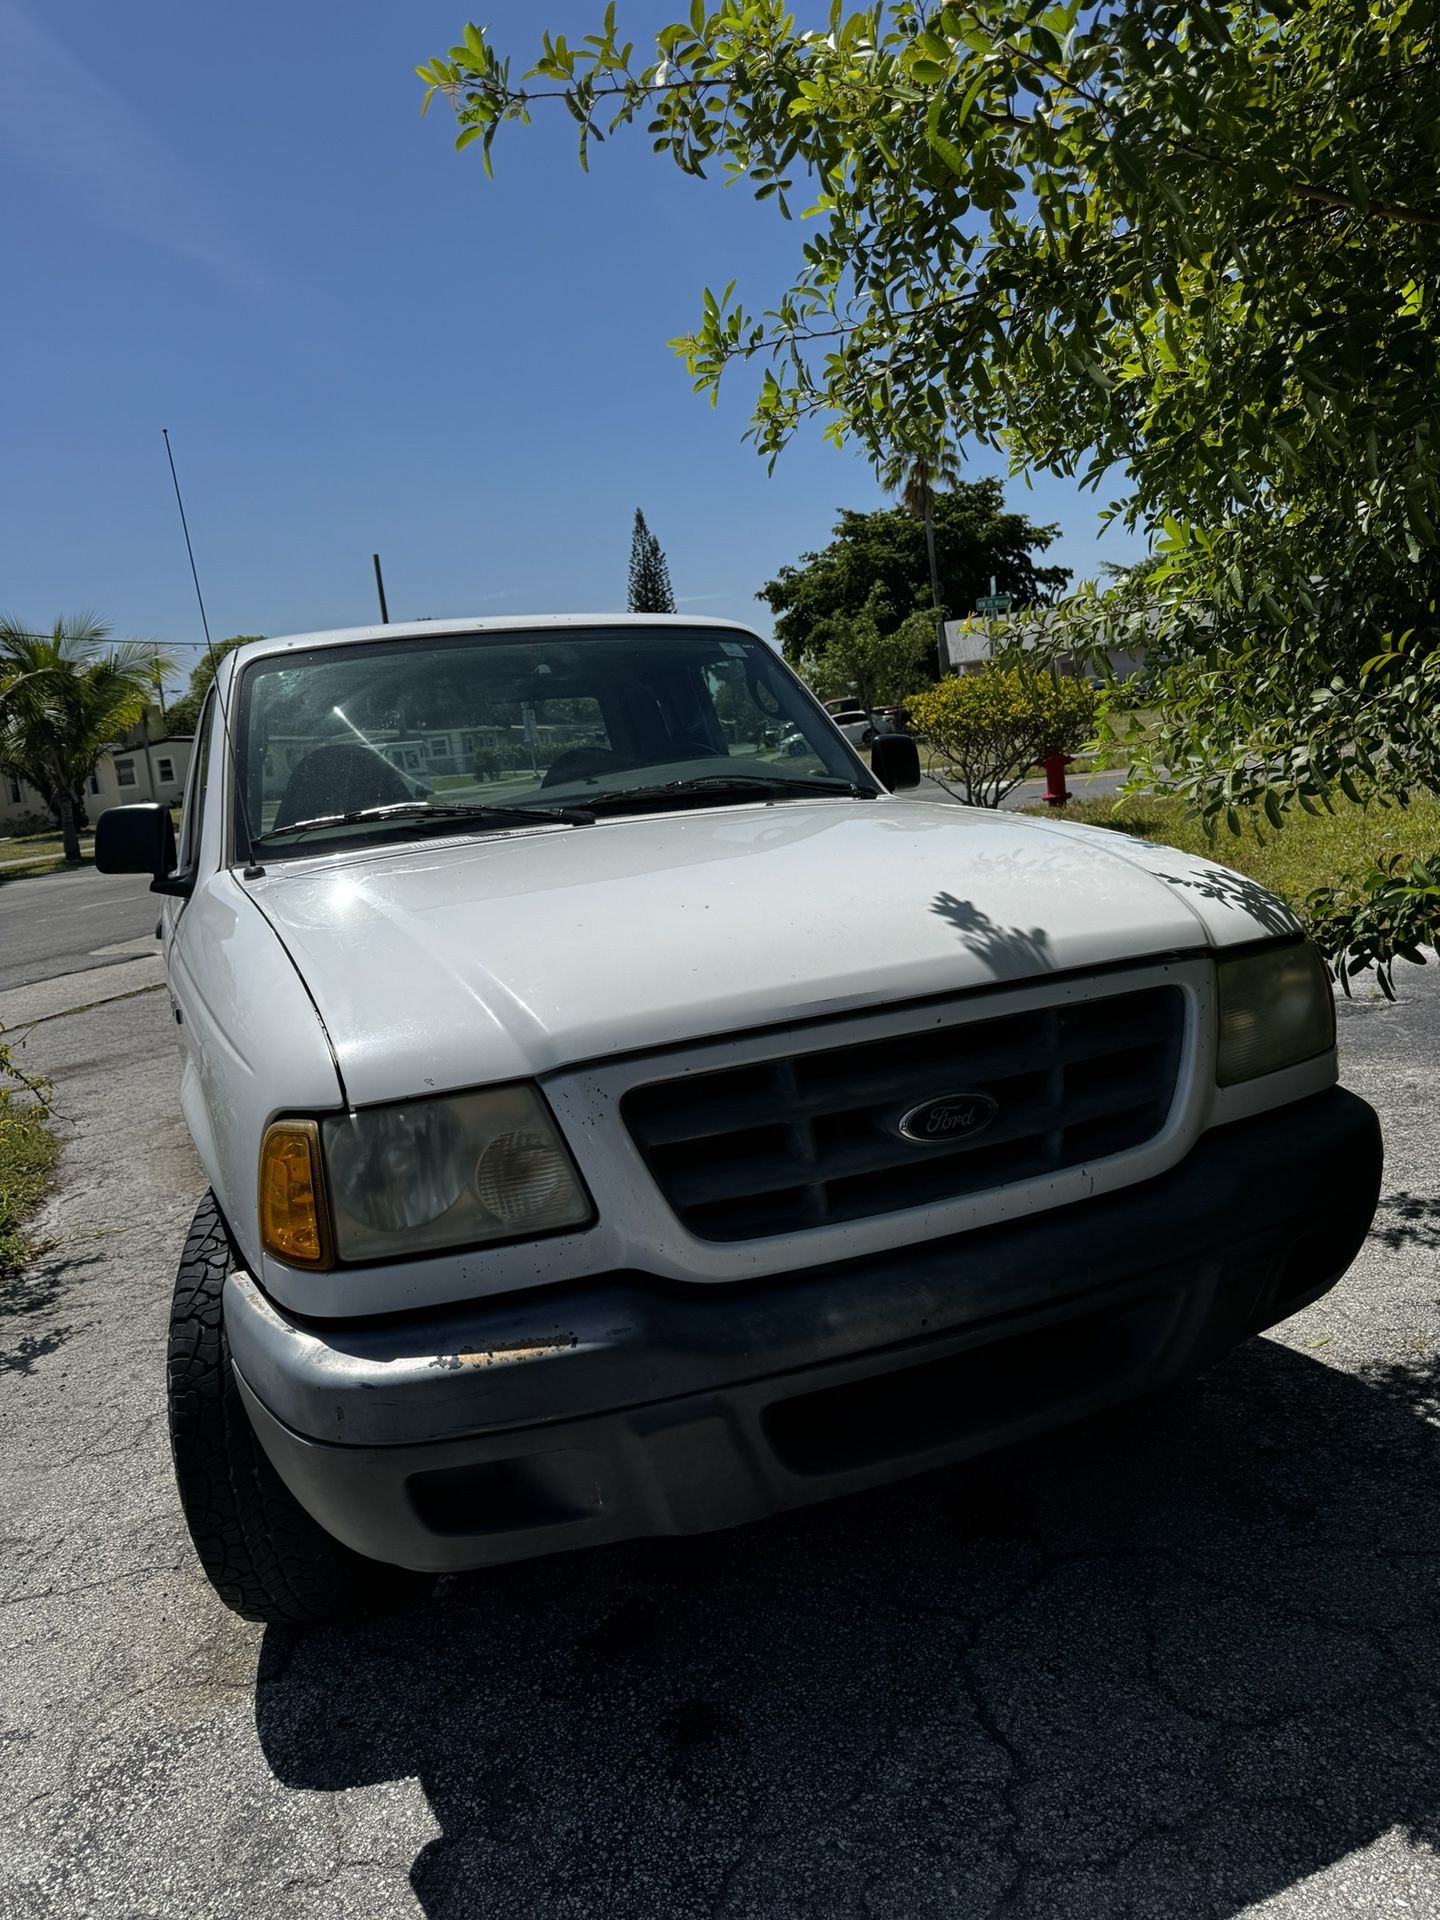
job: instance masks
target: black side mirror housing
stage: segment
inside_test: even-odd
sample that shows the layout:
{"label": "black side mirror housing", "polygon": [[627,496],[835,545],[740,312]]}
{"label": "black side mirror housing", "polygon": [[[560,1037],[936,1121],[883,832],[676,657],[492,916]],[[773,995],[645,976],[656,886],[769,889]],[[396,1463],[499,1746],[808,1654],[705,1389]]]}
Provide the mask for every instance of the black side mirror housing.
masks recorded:
{"label": "black side mirror housing", "polygon": [[876,736],[870,748],[871,768],[876,778],[890,791],[918,787],[921,778],[918,748],[914,740],[902,734],[881,734]]}
{"label": "black side mirror housing", "polygon": [[152,892],[187,895],[193,890],[190,882],[173,877],[177,857],[174,827],[168,807],[157,802],[143,802],[105,810],[97,820],[93,864],[104,873],[144,873],[152,876]]}

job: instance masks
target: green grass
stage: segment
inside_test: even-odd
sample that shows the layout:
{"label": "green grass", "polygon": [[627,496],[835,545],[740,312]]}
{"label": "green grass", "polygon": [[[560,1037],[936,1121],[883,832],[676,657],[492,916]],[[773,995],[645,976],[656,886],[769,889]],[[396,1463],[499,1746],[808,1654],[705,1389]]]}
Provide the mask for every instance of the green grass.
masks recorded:
{"label": "green grass", "polygon": [[[61,851],[57,848],[53,853],[36,855],[33,859],[25,858],[23,864],[14,865],[0,864],[0,881],[0,885],[12,880],[26,879],[62,870],[65,865]],[[3,851],[4,843],[0,841],[0,863],[5,862],[8,858],[20,859],[20,854],[8,855]],[[92,858],[89,848],[82,848],[82,865],[89,864]]]}
{"label": "green grass", "polygon": [[[1247,875],[1298,908],[1313,889],[1340,883],[1347,875],[1362,873],[1380,858],[1394,854],[1420,859],[1440,852],[1440,799],[1416,799],[1405,809],[1362,808],[1338,801],[1334,815],[1291,814],[1278,832],[1265,824],[1248,827],[1236,837],[1222,827],[1212,842],[1198,821],[1185,818],[1181,800],[1142,796],[1116,804],[1108,799],[1076,801],[1057,813],[1060,818],[1120,830],[1200,856]],[[1025,809],[1046,817],[1058,817],[1046,807]]]}
{"label": "green grass", "polygon": [[[63,846],[62,837],[58,829],[52,827],[38,831],[0,836],[0,860],[61,853]],[[92,824],[78,829],[83,847],[93,843],[94,828]]]}
{"label": "green grass", "polygon": [[64,846],[58,835],[16,837],[0,840],[0,861],[41,859],[61,856]]}
{"label": "green grass", "polygon": [[25,1231],[25,1224],[43,1199],[58,1152],[58,1144],[44,1123],[40,1109],[0,1089],[0,1281],[18,1271],[38,1250]]}

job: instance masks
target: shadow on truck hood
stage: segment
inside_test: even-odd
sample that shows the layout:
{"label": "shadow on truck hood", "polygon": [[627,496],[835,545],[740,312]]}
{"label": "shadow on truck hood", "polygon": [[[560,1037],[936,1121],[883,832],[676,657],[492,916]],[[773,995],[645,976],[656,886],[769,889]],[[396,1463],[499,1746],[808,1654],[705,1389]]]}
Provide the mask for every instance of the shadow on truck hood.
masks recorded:
{"label": "shadow on truck hood", "polygon": [[817,1015],[1287,931],[1295,924],[1267,894],[1220,868],[1113,833],[920,800],[825,800],[614,819],[588,829],[545,829],[443,843],[426,840],[274,865],[248,889],[290,950],[331,1036],[350,1100],[358,1104],[546,1072],[584,1059]]}

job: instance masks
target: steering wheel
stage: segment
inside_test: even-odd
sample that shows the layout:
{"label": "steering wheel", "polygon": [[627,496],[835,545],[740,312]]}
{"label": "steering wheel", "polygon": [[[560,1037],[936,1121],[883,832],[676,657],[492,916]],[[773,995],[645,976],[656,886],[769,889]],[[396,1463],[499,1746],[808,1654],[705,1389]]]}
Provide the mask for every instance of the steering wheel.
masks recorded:
{"label": "steering wheel", "polygon": [[607,772],[628,770],[641,763],[606,748],[582,746],[565,750],[559,754],[546,770],[541,781],[542,788],[570,781],[594,777]]}

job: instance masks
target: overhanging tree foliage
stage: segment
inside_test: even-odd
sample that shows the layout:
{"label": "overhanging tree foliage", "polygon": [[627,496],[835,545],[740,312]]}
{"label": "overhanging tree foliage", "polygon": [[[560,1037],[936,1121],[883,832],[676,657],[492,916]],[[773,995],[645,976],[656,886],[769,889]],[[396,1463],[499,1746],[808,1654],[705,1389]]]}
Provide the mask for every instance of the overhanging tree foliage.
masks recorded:
{"label": "overhanging tree foliage", "polygon": [[[616,126],[640,119],[660,152],[692,174],[713,165],[788,216],[808,202],[817,216],[797,231],[795,277],[756,313],[731,290],[707,294],[697,331],[677,344],[703,390],[738,360],[762,364],[752,431],[771,456],[811,416],[863,441],[877,459],[924,447],[939,419],[1027,464],[1096,481],[1117,469],[1128,488],[1120,512],[1156,537],[1162,564],[1152,574],[1163,719],[1140,777],[1171,782],[1211,819],[1247,807],[1325,806],[1339,789],[1382,801],[1440,784],[1436,579],[1440,550],[1440,347],[1436,321],[1440,167],[1435,0],[1102,0],[1098,3],[833,6],[826,34],[799,29],[782,0],[700,1],[639,60],[617,33],[613,7],[579,45],[549,35],[524,82],[478,29],[420,74],[456,104],[460,144],[483,144],[546,97],[566,102],[580,125],[581,152]],[[1075,631],[1102,629],[1109,605],[1079,607]]]}
{"label": "overhanging tree foliage", "polygon": [[[775,633],[792,664],[805,651],[823,651],[828,624],[871,608],[882,631],[893,629],[911,614],[932,605],[925,522],[903,507],[864,513],[842,508],[830,544],[819,552],[802,555],[798,566],[786,566],[758,592],[775,614]],[[1050,604],[1071,577],[1066,569],[1038,566],[1035,558],[1056,538],[1057,528],[1031,524],[1022,514],[1005,511],[1001,483],[988,478],[933,495],[933,535],[941,605],[951,618],[969,614],[994,577],[1000,592],[1011,594],[1017,607]]]}
{"label": "overhanging tree foliage", "polygon": [[674,614],[676,607],[665,556],[656,538],[649,529],[641,510],[637,508],[634,523],[629,575],[628,610],[635,613]]}

